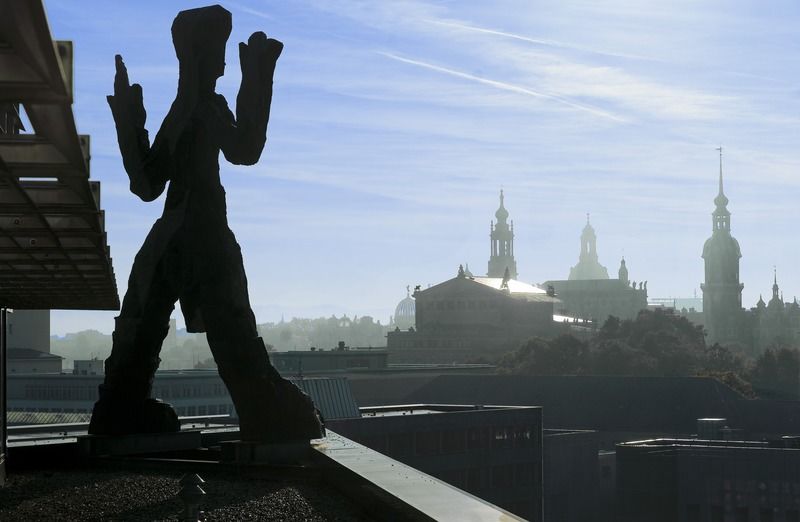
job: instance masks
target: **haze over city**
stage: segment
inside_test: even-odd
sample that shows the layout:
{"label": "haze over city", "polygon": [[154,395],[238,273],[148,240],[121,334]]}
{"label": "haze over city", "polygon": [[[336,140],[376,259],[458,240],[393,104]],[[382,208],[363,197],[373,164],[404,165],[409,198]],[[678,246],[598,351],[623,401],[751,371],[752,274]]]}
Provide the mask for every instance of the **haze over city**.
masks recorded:
{"label": "haze over city", "polygon": [[[230,226],[241,243],[257,322],[335,314],[370,315],[385,322],[409,285],[436,283],[453,277],[462,262],[481,275],[489,258],[488,233],[502,187],[515,229],[519,280],[536,283],[565,277],[578,258],[580,233],[588,211],[597,234],[600,260],[613,274],[624,254],[633,281],[649,280],[649,296],[692,296],[703,280],[702,243],[710,236],[721,144],[732,231],[742,246],[743,307],[770,293],[774,265],[788,301],[800,290],[800,275],[791,268],[799,253],[792,222],[798,179],[797,5],[793,3],[687,2],[569,2],[269,2],[226,3],[235,20],[227,51],[227,69],[217,88],[232,104],[239,82],[237,43],[261,28],[286,44],[277,69],[267,151],[255,167],[239,168],[219,162],[228,197]],[[144,204],[129,192],[105,95],[112,93],[114,54],[123,54],[132,81],[142,83],[150,133],[154,134],[174,97],[178,70],[168,29],[176,11],[196,6],[189,2],[118,4],[50,0],[47,5],[53,35],[75,41],[75,111],[79,133],[92,135],[92,178],[101,181],[108,237],[121,296],[135,255],[163,204]],[[88,328],[111,332],[113,312],[53,312],[52,333],[59,334]]]}

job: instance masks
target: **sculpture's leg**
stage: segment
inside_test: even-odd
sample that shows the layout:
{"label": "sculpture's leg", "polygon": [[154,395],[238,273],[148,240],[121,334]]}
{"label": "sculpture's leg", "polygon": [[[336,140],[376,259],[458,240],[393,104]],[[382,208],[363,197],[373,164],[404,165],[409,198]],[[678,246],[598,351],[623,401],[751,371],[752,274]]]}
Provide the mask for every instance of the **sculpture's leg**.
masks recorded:
{"label": "sculpture's leg", "polygon": [[242,338],[230,337],[226,339],[208,336],[208,340],[217,363],[220,376],[225,383],[233,400],[239,419],[242,440],[273,442],[303,441],[323,437],[324,433],[320,419],[311,399],[294,384],[280,376],[271,364],[261,337]]}
{"label": "sculpture's leg", "polygon": [[239,250],[237,245],[226,253],[234,255],[229,272],[206,287],[199,301],[207,331],[207,338],[221,377],[229,391],[239,417],[241,438],[245,440],[272,442],[301,441],[324,437],[324,428],[311,399],[294,384],[280,376],[270,362],[265,346],[258,334],[254,316],[249,304],[246,280]]}
{"label": "sculpture's leg", "polygon": [[105,381],[99,388],[99,399],[95,404],[88,433],[112,435],[169,431],[178,431],[180,427],[176,414],[169,405],[149,397],[155,372],[160,362],[159,355],[162,343],[169,330],[169,318],[173,310],[176,298],[172,283],[164,278],[156,278],[143,303],[137,292],[136,269],[134,266],[120,315],[116,319],[111,356],[105,361]]}

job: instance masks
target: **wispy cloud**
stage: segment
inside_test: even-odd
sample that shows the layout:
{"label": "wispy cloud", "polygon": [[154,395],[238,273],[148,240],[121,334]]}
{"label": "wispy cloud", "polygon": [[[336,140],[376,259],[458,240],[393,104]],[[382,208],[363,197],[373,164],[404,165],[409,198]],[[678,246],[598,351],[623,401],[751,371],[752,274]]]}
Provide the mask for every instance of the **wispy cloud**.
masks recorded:
{"label": "wispy cloud", "polygon": [[391,53],[380,51],[379,54],[394,60],[450,75],[456,77],[472,81],[514,93],[552,101],[562,104],[571,108],[583,111],[591,114],[595,116],[623,123],[627,121],[626,119],[616,115],[600,109],[586,105],[580,104],[560,96],[552,94],[541,92],[528,88],[506,82],[485,78],[418,60],[407,58]]}
{"label": "wispy cloud", "polygon": [[274,16],[259,10],[243,5],[239,3],[230,2],[226,2],[226,6],[230,7],[235,10],[248,14],[261,18],[268,20],[273,20],[276,18]]}
{"label": "wispy cloud", "polygon": [[605,51],[583,46],[547,39],[539,39],[513,33],[450,21],[443,20],[427,19],[425,22],[436,25],[442,26],[479,33],[504,37],[537,45],[573,50],[582,52],[611,57],[637,60],[658,61],[654,58],[633,54]]}

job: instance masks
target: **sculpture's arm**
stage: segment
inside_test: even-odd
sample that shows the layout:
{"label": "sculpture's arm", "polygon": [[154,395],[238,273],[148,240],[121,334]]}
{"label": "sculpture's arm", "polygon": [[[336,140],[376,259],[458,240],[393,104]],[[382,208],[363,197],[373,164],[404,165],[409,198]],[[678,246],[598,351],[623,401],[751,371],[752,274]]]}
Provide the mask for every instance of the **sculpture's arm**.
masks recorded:
{"label": "sculpture's arm", "polygon": [[283,48],[283,44],[276,40],[267,38],[263,31],[251,34],[247,44],[239,43],[239,49],[242,78],[236,105],[236,123],[226,127],[222,134],[221,148],[227,160],[233,164],[250,165],[255,164],[259,159],[266,141],[266,130],[269,119],[272,94],[272,85],[276,62]]}
{"label": "sculpture's arm", "polygon": [[162,193],[169,178],[172,166],[171,155],[168,147],[151,147],[148,133],[145,128],[146,114],[143,104],[141,86],[137,84],[130,85],[126,68],[120,55],[115,57],[116,65],[116,72],[114,84],[114,94],[106,97],[111,109],[115,124],[124,167],[130,180],[130,190],[144,201],[152,201]]}

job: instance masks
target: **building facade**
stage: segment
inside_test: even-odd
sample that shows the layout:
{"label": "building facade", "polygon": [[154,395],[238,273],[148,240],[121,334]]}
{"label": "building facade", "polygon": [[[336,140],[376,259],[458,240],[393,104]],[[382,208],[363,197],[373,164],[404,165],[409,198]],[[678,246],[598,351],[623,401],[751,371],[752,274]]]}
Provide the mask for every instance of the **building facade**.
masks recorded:
{"label": "building facade", "polygon": [[[75,413],[90,414],[98,395],[98,387],[103,381],[103,374],[12,374],[7,377],[8,412],[56,413],[70,414]],[[229,393],[216,370],[197,369],[193,370],[161,370],[156,372],[152,389],[152,396],[171,404],[179,416],[236,415]],[[288,377],[292,382],[310,395],[327,420],[358,415],[357,407],[347,382],[344,377],[317,377],[307,378]]]}
{"label": "building facade", "polygon": [[785,302],[777,280],[777,275],[775,271],[773,279],[772,296],[767,304],[760,295],[757,305],[748,312],[749,318],[745,323],[750,329],[750,340],[754,353],[759,354],[771,347],[797,346],[800,341],[800,305],[796,298],[791,302]]}
{"label": "building facade", "polygon": [[587,217],[587,222],[581,234],[581,248],[578,264],[571,268],[568,280],[551,280],[541,284],[545,288],[552,288],[562,305],[557,310],[557,314],[592,321],[600,325],[610,316],[633,320],[641,310],[647,309],[647,281],[630,281],[626,260],[622,258],[616,279],[609,278],[607,269],[599,263],[597,252],[597,236]]}
{"label": "building facade", "polygon": [[456,406],[435,404],[406,406],[362,408],[362,417],[329,422],[331,429],[357,442],[530,520],[542,520],[543,474],[542,437],[542,409],[537,407],[472,406]]}
{"label": "building facade", "polygon": [[741,441],[685,439],[656,439],[618,444],[616,452],[617,494],[617,519],[621,522],[799,522],[800,517],[800,447],[797,440],[784,438],[772,441]]}
{"label": "building facade", "polygon": [[442,363],[467,362],[483,359],[491,360],[517,348],[521,343],[534,336],[551,336],[564,327],[553,322],[554,308],[559,301],[540,288],[510,278],[470,277],[460,266],[457,277],[426,289],[417,289],[414,294],[416,309],[416,327],[404,331],[397,329],[387,334],[387,345],[391,363]]}

